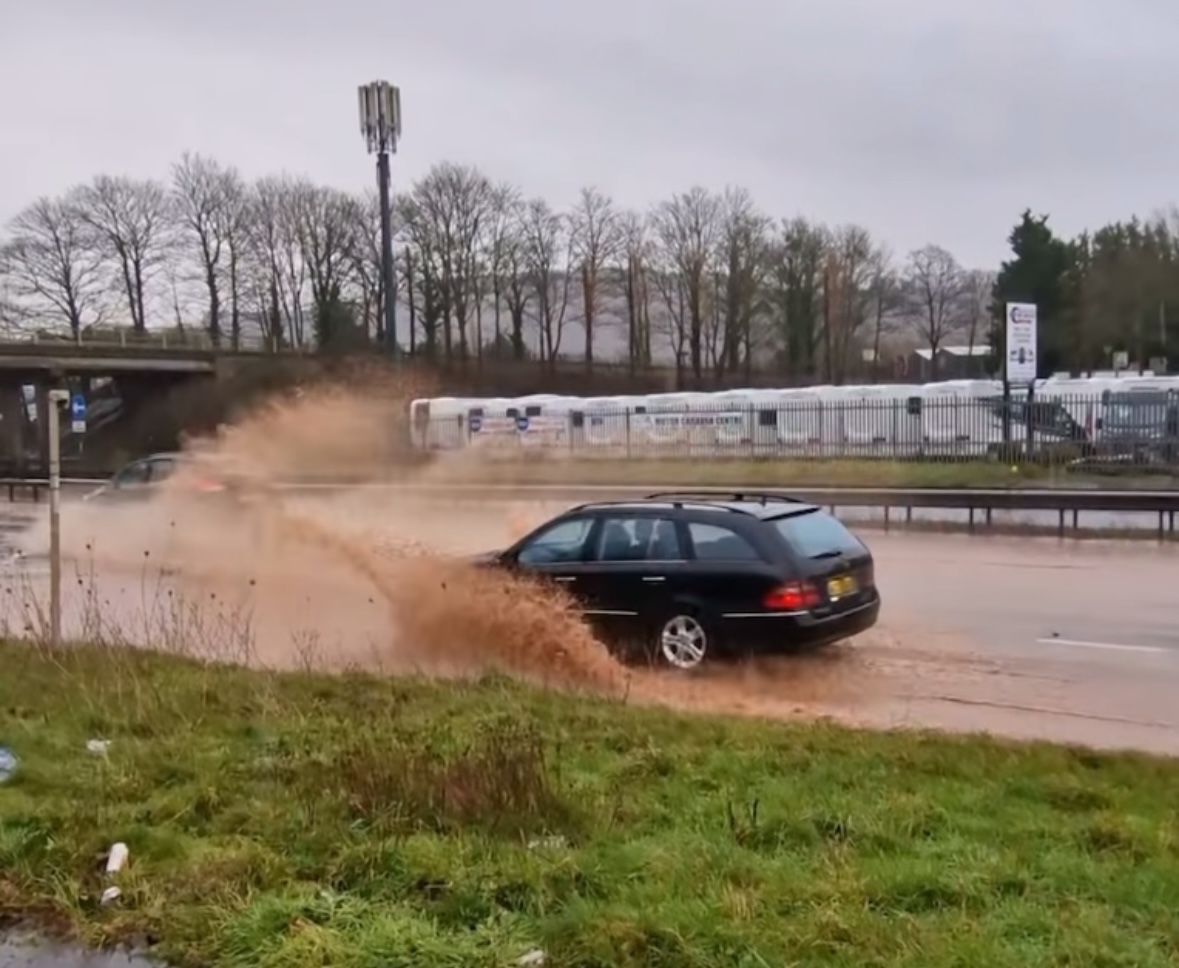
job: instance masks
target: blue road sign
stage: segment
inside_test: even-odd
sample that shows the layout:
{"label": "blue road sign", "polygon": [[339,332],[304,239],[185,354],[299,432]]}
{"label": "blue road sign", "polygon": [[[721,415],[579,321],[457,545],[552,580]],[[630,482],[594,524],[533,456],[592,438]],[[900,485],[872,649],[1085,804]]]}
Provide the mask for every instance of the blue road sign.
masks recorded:
{"label": "blue road sign", "polygon": [[87,408],[85,397],[81,392],[72,394],[70,403],[71,409],[71,416],[73,420],[84,420],[86,416]]}
{"label": "blue road sign", "polygon": [[521,415],[516,418],[516,428],[519,433],[527,432],[529,428],[529,417]]}

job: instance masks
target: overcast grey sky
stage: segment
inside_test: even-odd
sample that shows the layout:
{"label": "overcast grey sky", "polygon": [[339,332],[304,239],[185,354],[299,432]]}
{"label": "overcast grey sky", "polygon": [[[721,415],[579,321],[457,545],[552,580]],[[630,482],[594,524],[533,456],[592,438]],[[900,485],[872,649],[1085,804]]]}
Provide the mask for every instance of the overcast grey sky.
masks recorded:
{"label": "overcast grey sky", "polygon": [[931,240],[952,249],[967,265],[992,265],[1004,256],[1006,234],[1024,206],[1049,213],[1064,232],[1179,202],[1179,21],[1174,0],[706,0],[199,0],[0,0],[0,77],[5,131],[0,159],[0,218],[6,220],[28,201],[102,172],[160,176],[185,148],[236,163],[249,176],[284,169],[352,190],[370,185],[373,173],[357,128],[355,87],[381,77],[401,85],[405,132],[393,174],[403,184],[442,159],[471,162],[557,204],[572,200],[580,186],[594,183],[626,205],[643,206],[690,185],[745,184],[768,212],[863,224],[901,253]]}

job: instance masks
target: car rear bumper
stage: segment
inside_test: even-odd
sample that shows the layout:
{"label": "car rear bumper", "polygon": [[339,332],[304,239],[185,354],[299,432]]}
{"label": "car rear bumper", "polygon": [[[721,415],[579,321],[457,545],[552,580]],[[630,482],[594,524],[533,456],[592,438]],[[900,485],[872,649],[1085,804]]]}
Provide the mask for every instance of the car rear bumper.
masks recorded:
{"label": "car rear bumper", "polygon": [[872,599],[846,611],[830,615],[816,615],[808,612],[798,613],[728,614],[722,616],[722,634],[726,648],[733,651],[788,652],[804,648],[816,648],[862,633],[876,624],[882,600],[877,592]]}

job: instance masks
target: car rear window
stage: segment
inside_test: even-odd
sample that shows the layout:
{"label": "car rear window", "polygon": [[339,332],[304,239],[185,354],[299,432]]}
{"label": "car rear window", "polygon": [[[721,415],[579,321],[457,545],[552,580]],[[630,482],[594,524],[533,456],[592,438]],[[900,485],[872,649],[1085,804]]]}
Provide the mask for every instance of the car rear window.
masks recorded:
{"label": "car rear window", "polygon": [[779,533],[802,557],[813,558],[827,556],[833,553],[862,554],[866,548],[838,519],[821,510],[781,517],[771,521]]}

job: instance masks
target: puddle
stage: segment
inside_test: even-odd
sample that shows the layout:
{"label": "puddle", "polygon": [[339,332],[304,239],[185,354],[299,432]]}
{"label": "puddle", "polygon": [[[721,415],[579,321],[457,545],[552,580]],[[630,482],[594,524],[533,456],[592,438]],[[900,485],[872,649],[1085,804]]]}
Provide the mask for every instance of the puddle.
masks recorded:
{"label": "puddle", "polygon": [[36,943],[9,939],[0,942],[0,968],[160,968],[156,963],[142,956],[123,951],[93,952],[72,947],[53,944]]}

